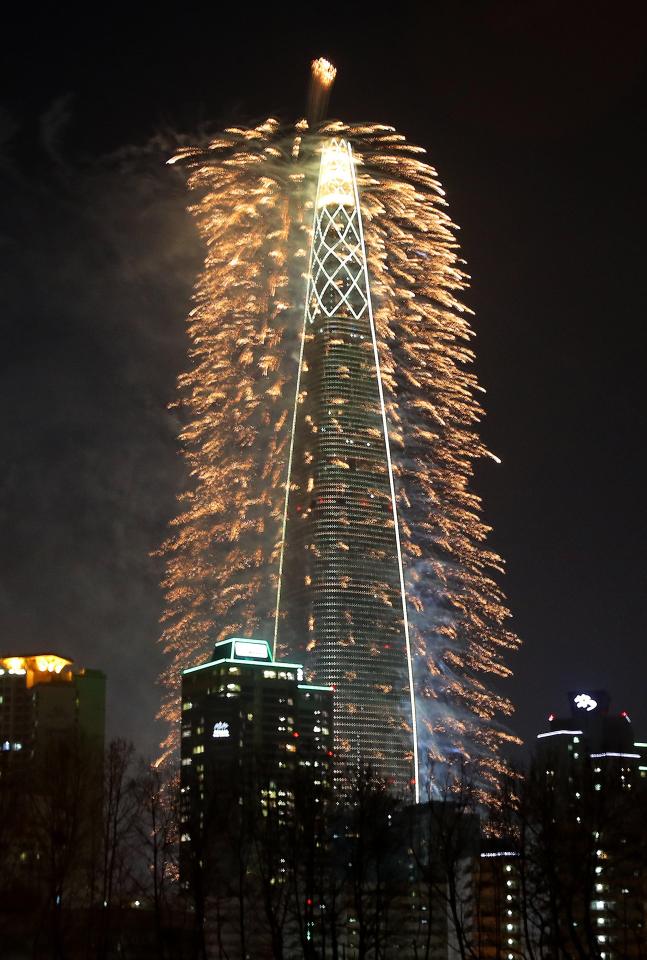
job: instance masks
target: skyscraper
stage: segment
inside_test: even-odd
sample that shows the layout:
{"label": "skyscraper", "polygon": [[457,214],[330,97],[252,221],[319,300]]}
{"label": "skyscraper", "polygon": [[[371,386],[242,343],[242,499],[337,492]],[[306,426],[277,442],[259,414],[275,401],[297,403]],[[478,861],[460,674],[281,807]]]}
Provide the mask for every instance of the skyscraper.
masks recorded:
{"label": "skyscraper", "polygon": [[182,672],[181,774],[182,788],[180,870],[183,886],[189,887],[200,870],[202,884],[217,884],[226,874],[237,873],[237,865],[229,861],[246,837],[258,840],[256,823],[266,817],[270,826],[278,829],[294,821],[298,790],[309,789],[323,812],[331,784],[332,748],[332,691],[327,687],[305,683],[301,664],[274,661],[268,642],[242,638],[230,638],[215,645],[211,659]]}
{"label": "skyscraper", "polygon": [[342,138],[332,138],[323,145],[315,206],[315,214],[286,493],[284,534],[281,553],[275,639],[313,671],[319,682],[335,686],[334,724],[337,755],[343,768],[367,764],[402,791],[417,783],[417,749],[410,646],[394,483],[357,185],[351,146]]}
{"label": "skyscraper", "polygon": [[641,776],[642,743],[636,741],[628,711],[611,711],[608,691],[582,689],[569,692],[569,715],[549,715],[549,729],[539,733],[534,775],[542,797],[534,820],[540,825],[535,834],[541,852],[545,851],[551,869],[544,869],[545,881],[556,903],[568,904],[568,909],[558,915],[555,925],[561,945],[574,954],[577,941],[603,960],[643,956],[644,951],[647,902],[642,856],[644,827],[645,783]]}
{"label": "skyscraper", "polygon": [[[478,435],[480,387],[472,371],[470,310],[460,302],[468,282],[440,182],[419,148],[386,124],[325,121],[314,107],[310,118],[288,127],[271,118],[253,127],[230,127],[200,146],[183,147],[169,161],[185,168],[205,254],[189,318],[190,366],[179,379],[183,448],[190,470],[180,512],[163,550],[167,561],[164,648],[170,659],[163,679],[168,692],[161,713],[172,724],[163,748],[170,753],[177,747],[180,672],[202,660],[214,643],[231,636],[251,635],[271,642],[278,656],[303,663],[310,676],[336,687],[336,751],[342,768],[368,763],[399,790],[443,781],[458,757],[467,758],[485,796],[494,796],[506,764],[500,749],[516,738],[501,723],[513,706],[491,683],[510,674],[503,657],[519,642],[507,625],[509,613],[496,576],[503,562],[489,547],[479,496],[472,491],[473,462],[491,455]],[[315,63],[313,75],[322,88],[312,99],[322,106],[335,73],[329,63]]]}
{"label": "skyscraper", "polygon": [[90,853],[100,843],[104,749],[106,676],[102,671],[76,667],[72,660],[42,649],[34,651],[10,651],[0,654],[0,792],[4,798],[2,863],[4,878],[12,877],[10,885],[24,898],[47,889],[55,876],[61,880],[60,895],[86,883]]}
{"label": "skyscraper", "polygon": [[26,767],[30,762],[49,751],[55,741],[81,738],[91,750],[101,753],[103,749],[105,718],[105,676],[101,671],[74,667],[72,661],[53,653],[13,653],[0,657],[0,746],[3,756],[19,767]]}

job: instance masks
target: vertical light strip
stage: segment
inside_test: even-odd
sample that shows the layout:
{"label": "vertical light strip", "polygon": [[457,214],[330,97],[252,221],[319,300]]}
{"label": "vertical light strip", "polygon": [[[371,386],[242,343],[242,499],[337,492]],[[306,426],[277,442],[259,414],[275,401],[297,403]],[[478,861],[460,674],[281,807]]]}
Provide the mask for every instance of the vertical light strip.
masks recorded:
{"label": "vertical light strip", "polygon": [[279,564],[273,643],[273,655],[275,659],[278,634],[284,553],[286,538],[287,517],[291,479],[291,474],[296,424],[298,408],[303,357],[309,305],[315,233],[317,217],[317,201],[319,196],[320,182],[321,178],[319,174],[315,201],[311,244],[306,286],[305,302],[296,387],[287,469]]}
{"label": "vertical light strip", "polygon": [[406,648],[412,720],[415,791],[415,802],[420,803],[418,747],[416,710],[409,629],[399,528],[388,430],[375,328],[373,316],[364,237],[358,190],[351,146],[346,143],[351,170],[354,197],[358,223],[358,231],[361,243],[368,310],[374,355],[383,426],[392,504],[399,572]]}

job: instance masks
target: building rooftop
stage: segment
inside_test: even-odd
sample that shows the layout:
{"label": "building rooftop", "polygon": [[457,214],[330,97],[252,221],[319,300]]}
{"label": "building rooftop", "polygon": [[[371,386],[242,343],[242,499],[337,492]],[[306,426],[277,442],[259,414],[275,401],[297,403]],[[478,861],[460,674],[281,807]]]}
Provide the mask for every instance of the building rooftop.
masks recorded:
{"label": "building rooftop", "polygon": [[[297,680],[304,681],[304,669],[302,664],[274,660],[268,641],[249,638],[232,637],[215,644],[213,658],[207,662],[184,670],[183,675],[226,663],[241,664],[260,667],[297,670]],[[315,686],[308,684],[300,684],[310,689],[333,691],[333,686]]]}
{"label": "building rooftop", "polygon": [[62,670],[72,666],[73,660],[54,653],[37,653],[6,654],[0,657],[0,675],[6,673],[14,675],[24,675],[28,670],[40,673],[51,673],[60,674]]}

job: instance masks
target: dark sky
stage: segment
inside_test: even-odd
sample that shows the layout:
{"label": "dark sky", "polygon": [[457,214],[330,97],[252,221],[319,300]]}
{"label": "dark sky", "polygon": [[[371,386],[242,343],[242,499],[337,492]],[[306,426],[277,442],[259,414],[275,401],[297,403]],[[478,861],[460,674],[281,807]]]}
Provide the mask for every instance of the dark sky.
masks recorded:
{"label": "dark sky", "polygon": [[312,5],[230,5],[155,7],[88,6],[81,17],[63,7],[27,8],[15,23],[0,102],[0,314],[2,325],[0,523],[0,647],[54,648],[109,673],[110,731],[133,736],[141,750],[153,750],[160,569],[149,554],[160,544],[182,479],[174,416],[165,409],[185,360],[184,320],[200,255],[179,174],[163,164],[175,135],[196,135],[199,128],[275,115],[294,120],[303,113],[308,60],[326,54],[340,68],[330,112],[343,118],[389,122],[428,150],[443,182],[474,281],[467,301],[476,311],[478,374],[487,391],[484,435],[504,465],[483,464],[477,475],[496,547],[508,561],[505,587],[524,648],[512,661],[516,677],[505,686],[517,706],[514,728],[532,740],[549,710],[565,708],[565,691],[578,687],[608,687],[616,709],[628,709],[641,736],[647,735],[644,475],[640,467],[644,436],[642,327],[646,318],[644,256],[647,17],[639,4],[615,3],[429,3]]}

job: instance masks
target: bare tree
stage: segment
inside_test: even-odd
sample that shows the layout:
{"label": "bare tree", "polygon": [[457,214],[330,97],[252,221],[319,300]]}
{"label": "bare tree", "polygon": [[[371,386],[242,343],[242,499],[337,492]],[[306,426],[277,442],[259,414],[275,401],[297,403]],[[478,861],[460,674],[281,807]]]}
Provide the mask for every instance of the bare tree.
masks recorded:
{"label": "bare tree", "polygon": [[32,889],[35,896],[43,895],[41,916],[45,923],[36,932],[36,949],[41,950],[45,942],[47,951],[54,960],[62,960],[66,953],[65,938],[66,909],[73,906],[87,906],[84,864],[92,852],[97,810],[98,786],[100,782],[100,757],[95,747],[78,736],[52,736],[45,747],[41,748],[31,762],[28,781],[29,825],[28,841],[35,851],[35,866]]}
{"label": "bare tree", "polygon": [[473,780],[468,766],[462,763],[458,769],[444,772],[443,779],[439,783],[434,766],[430,765],[428,780],[428,799],[411,818],[411,847],[416,865],[419,885],[425,908],[425,928],[417,946],[417,955],[423,960],[430,960],[444,935],[450,945],[450,950],[464,960],[478,957],[478,951],[471,928],[475,905],[473,898],[474,863],[478,850],[480,827],[479,804],[480,790]]}
{"label": "bare tree", "polygon": [[134,788],[138,815],[134,826],[137,839],[137,858],[139,865],[136,877],[141,899],[152,902],[157,956],[162,960],[167,956],[165,930],[172,918],[177,922],[179,899],[178,895],[179,795],[179,773],[176,767],[170,764],[160,767],[140,761]]}

